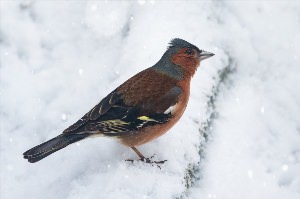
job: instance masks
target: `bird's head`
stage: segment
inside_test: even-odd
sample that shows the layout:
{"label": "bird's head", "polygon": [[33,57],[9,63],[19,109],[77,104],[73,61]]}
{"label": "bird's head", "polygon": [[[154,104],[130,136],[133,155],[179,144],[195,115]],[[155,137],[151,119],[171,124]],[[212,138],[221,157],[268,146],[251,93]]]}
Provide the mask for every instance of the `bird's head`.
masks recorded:
{"label": "bird's head", "polygon": [[162,57],[152,68],[157,71],[161,73],[165,74],[173,78],[180,80],[187,77],[192,77],[196,71],[201,61],[208,58],[213,56],[214,54],[200,49],[196,46],[184,40],[176,38],[170,42],[167,50]]}
{"label": "bird's head", "polygon": [[191,76],[194,74],[200,64],[200,60],[201,61],[208,58],[213,56],[215,54],[202,50],[201,50],[196,46],[184,40],[178,38],[174,38],[169,44],[169,46],[166,53],[165,54],[167,55],[166,59],[170,59],[171,62],[175,65],[180,67],[183,71]]}

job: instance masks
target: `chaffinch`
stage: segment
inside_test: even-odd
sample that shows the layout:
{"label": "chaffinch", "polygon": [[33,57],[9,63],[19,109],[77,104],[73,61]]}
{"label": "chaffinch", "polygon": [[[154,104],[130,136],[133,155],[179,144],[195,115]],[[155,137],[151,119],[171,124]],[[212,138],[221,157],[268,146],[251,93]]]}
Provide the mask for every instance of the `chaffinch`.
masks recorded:
{"label": "chaffinch", "polygon": [[[146,158],[138,151],[136,147],[146,143],[166,133],[181,117],[186,108],[190,93],[190,82],[201,61],[214,55],[213,53],[207,52],[184,40],[176,38],[170,42],[166,51],[160,60],[155,65],[140,72],[126,81],[121,85],[109,94],[79,120],[68,128],[64,130],[62,134],[27,151],[23,154],[25,159],[32,163],[36,162],[61,149],[73,143],[89,137],[102,136],[106,136],[116,138],[123,144],[131,148],[135,151],[142,161],[149,163],[153,163],[150,158]],[[156,163],[162,163],[165,161],[155,162]]]}

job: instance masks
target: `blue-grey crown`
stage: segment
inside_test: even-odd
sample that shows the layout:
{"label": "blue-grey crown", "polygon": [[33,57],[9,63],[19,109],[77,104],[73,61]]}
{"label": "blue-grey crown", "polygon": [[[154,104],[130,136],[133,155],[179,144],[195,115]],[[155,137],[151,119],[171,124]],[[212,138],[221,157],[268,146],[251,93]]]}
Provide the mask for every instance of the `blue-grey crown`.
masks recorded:
{"label": "blue-grey crown", "polygon": [[192,48],[198,51],[200,51],[198,47],[182,39],[178,38],[174,38],[174,40],[173,38],[169,44],[168,49],[175,48]]}

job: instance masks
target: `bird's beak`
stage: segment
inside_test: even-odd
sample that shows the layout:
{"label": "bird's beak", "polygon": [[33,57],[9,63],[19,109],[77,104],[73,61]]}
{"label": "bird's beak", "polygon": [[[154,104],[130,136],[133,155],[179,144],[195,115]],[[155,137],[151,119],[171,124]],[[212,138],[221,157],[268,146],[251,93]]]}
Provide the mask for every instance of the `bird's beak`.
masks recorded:
{"label": "bird's beak", "polygon": [[201,61],[210,57],[214,56],[216,54],[213,54],[213,53],[202,50],[202,51],[199,55],[199,60]]}

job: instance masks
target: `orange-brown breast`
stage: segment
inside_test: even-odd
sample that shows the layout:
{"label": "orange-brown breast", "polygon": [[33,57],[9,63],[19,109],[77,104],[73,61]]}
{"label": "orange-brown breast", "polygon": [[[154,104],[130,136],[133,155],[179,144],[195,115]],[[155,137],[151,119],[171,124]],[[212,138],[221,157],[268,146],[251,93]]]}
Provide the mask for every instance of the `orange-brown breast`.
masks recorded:
{"label": "orange-brown breast", "polygon": [[[167,132],[168,130],[176,124],[183,114],[186,108],[188,101],[190,93],[190,77],[186,77],[188,78],[181,81],[176,81],[172,83],[172,87],[174,84],[182,89],[182,93],[180,94],[178,103],[176,104],[174,112],[174,116],[166,123],[162,124],[158,124],[153,126],[149,126],[142,129],[137,132],[133,132],[129,134],[119,137],[121,143],[125,145],[130,147],[135,146],[139,146],[146,143],[151,141]],[[161,86],[165,86],[166,90],[169,86],[169,82],[164,82],[164,81],[160,79],[156,79],[156,81],[161,83],[165,83],[165,85],[161,84]],[[154,96],[158,97],[161,91],[158,89],[157,93],[154,94]],[[149,96],[150,100],[154,100],[156,99],[151,97],[153,96]]]}

